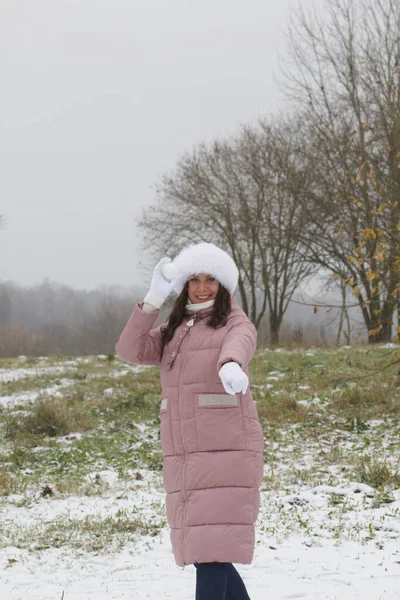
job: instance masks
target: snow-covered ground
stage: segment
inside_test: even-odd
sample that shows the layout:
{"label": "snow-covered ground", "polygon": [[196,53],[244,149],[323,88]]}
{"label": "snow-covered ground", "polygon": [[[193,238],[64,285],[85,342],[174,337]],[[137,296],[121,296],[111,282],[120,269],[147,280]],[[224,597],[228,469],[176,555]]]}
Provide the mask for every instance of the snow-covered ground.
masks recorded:
{"label": "snow-covered ground", "polygon": [[[23,537],[27,534],[30,541],[24,550],[9,546],[0,550],[0,598],[6,600],[70,600],[154,599],[187,600],[194,598],[195,572],[193,565],[182,568],[175,565],[170,545],[168,527],[162,526],[164,494],[161,485],[161,475],[142,471],[143,479],[122,487],[115,472],[98,473],[98,478],[108,484],[101,497],[42,498],[11,495],[0,504],[2,525]],[[324,486],[304,487],[299,493],[287,495],[270,490],[262,490],[262,502],[257,526],[255,555],[252,565],[236,565],[247,586],[252,600],[303,598],[317,600],[327,599],[392,600],[400,598],[400,490],[395,491],[391,502],[374,508],[375,491],[370,486],[354,483],[343,487]],[[39,549],[35,537],[46,523],[74,521],[90,516],[102,519],[120,514],[131,514],[145,521],[161,525],[161,534],[153,536],[139,536],[119,550],[115,548],[98,554],[68,547]],[[353,541],[345,540],[352,535],[357,539]],[[344,512],[339,504],[347,505]]]}
{"label": "snow-covered ground", "polygon": [[[335,426],[309,430],[300,424],[283,424],[279,430],[267,432],[265,476],[261,490],[261,505],[257,523],[254,559],[251,565],[236,565],[245,582],[252,600],[277,600],[302,598],[312,600],[400,600],[400,488],[385,494],[355,479],[353,457],[367,452],[385,462],[396,472],[400,462],[400,421],[377,418],[368,420],[368,432],[362,435]],[[57,490],[57,485],[51,484],[54,494],[44,497],[41,492],[46,480],[30,484],[19,493],[0,494],[0,600],[194,600],[195,574],[192,564],[182,568],[175,565],[165,521],[165,498],[160,471],[143,468],[119,473],[109,467],[84,475],[88,483],[88,494],[70,495]],[[52,373],[58,382],[40,391],[57,397],[75,381],[59,378],[89,359],[78,359],[46,367],[44,358],[43,364],[32,369],[21,366],[0,370],[0,381],[4,383]],[[35,402],[39,392],[26,390],[0,397],[0,408],[8,409]],[[266,377],[253,387],[263,392],[278,393],[284,374],[270,369]],[[141,436],[137,444],[156,444],[158,437],[154,423],[143,421],[136,424]],[[296,402],[305,409],[323,410],[330,397],[309,392],[310,397]],[[78,433],[57,438],[60,454],[83,436]],[[115,527],[117,521],[144,524],[142,530]],[[141,372],[134,367],[120,364],[115,367],[115,378],[128,371]],[[311,385],[296,386],[306,396]],[[111,387],[103,390],[105,396],[113,396]]]}
{"label": "snow-covered ground", "polygon": [[[121,553],[104,555],[82,554],[74,555],[63,549],[51,549],[31,554],[11,547],[0,550],[0,595],[3,600],[95,600],[129,599],[142,600],[149,599],[194,600],[195,569],[192,565],[182,568],[176,566],[171,552],[168,532],[164,531],[159,538],[144,539],[137,545],[127,544]],[[372,546],[363,546],[355,542],[343,542],[339,544],[332,540],[322,540],[319,546],[307,547],[302,536],[294,536],[274,546],[272,542],[260,535],[253,562],[249,565],[236,565],[244,580],[252,600],[305,598],[316,600],[328,599],[347,600],[397,600],[400,596],[400,556],[398,539],[385,544],[384,550]]]}

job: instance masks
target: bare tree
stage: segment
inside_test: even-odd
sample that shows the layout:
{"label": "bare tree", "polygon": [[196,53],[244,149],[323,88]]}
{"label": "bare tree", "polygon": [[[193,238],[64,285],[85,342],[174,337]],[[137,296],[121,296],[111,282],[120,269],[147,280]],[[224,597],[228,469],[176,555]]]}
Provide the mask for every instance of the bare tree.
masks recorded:
{"label": "bare tree", "polygon": [[323,13],[307,13],[301,7],[293,16],[289,32],[290,43],[283,85],[285,92],[298,103],[302,101],[302,115],[309,135],[303,151],[315,159],[313,185],[304,201],[310,225],[308,241],[302,236],[311,260],[339,275],[351,288],[359,305],[372,342],[391,339],[393,315],[398,305],[400,285],[400,101],[397,77],[400,52],[400,0],[331,0],[325,3]]}
{"label": "bare tree", "polygon": [[158,255],[165,253],[174,254],[183,244],[207,240],[217,243],[229,251],[239,268],[239,291],[243,308],[258,328],[268,306],[272,341],[278,341],[280,326],[291,296],[301,280],[310,269],[299,249],[297,230],[305,225],[298,196],[304,183],[297,171],[290,144],[293,127],[283,122],[273,126],[265,122],[252,126],[243,127],[237,135],[223,141],[216,141],[209,147],[203,144],[181,158],[173,175],[164,175],[157,188],[158,202],[146,212],[140,224],[145,235],[146,245],[155,249]]}
{"label": "bare tree", "polygon": [[239,291],[243,308],[255,323],[262,318],[266,307],[266,293],[261,297],[261,310],[257,310],[259,299],[256,291],[261,289],[261,279],[259,271],[256,267],[256,235],[262,221],[262,208],[260,199],[254,194],[248,183],[248,174],[243,172],[237,162],[238,152],[232,143],[225,141],[216,141],[208,148],[204,143],[196,147],[191,154],[187,153],[181,157],[173,175],[163,175],[157,187],[157,203],[147,210],[140,224],[144,233],[147,247],[151,247],[157,255],[165,254],[174,255],[184,245],[206,240],[220,245],[229,251],[239,269]]}
{"label": "bare tree", "polygon": [[263,285],[267,292],[271,341],[275,343],[279,342],[279,332],[282,321],[294,293],[301,281],[315,269],[313,264],[309,261],[301,240],[308,227],[307,215],[302,200],[306,197],[310,181],[310,170],[299,152],[299,124],[297,119],[288,120],[276,119],[271,124],[261,123],[263,134],[272,149],[269,155],[269,171],[273,178],[273,193],[268,201],[264,203],[264,220],[258,245],[258,249],[262,267]]}

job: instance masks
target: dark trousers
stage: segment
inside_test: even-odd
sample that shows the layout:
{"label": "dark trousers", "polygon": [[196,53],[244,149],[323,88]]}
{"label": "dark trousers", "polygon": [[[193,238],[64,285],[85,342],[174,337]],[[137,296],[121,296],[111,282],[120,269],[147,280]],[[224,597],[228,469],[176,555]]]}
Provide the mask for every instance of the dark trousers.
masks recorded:
{"label": "dark trousers", "polygon": [[243,581],[237,570],[235,568],[232,563],[226,563],[213,562],[209,563],[194,563],[196,570],[196,600],[250,600]]}

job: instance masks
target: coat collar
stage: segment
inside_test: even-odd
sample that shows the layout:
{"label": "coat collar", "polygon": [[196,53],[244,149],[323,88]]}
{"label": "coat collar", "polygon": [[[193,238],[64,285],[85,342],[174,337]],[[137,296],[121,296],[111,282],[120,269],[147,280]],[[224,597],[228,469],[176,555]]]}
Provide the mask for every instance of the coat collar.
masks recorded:
{"label": "coat collar", "polygon": [[[179,338],[175,340],[175,344],[172,348],[172,351],[169,357],[167,364],[167,368],[171,369],[176,358],[180,350],[181,343],[186,336],[189,330],[199,321],[210,315],[213,310],[213,305],[211,307],[194,311],[190,311],[190,309],[186,309],[184,322],[181,327],[180,332]],[[231,298],[231,310],[238,309],[238,303],[235,297],[233,295]]]}
{"label": "coat collar", "polygon": [[[213,310],[213,306],[208,308],[195,311],[191,311],[190,308],[186,308],[185,314],[189,316],[193,316],[196,315],[196,320],[198,321],[206,317],[211,314]],[[238,301],[237,300],[235,296],[231,296],[231,310],[236,309],[239,307]]]}

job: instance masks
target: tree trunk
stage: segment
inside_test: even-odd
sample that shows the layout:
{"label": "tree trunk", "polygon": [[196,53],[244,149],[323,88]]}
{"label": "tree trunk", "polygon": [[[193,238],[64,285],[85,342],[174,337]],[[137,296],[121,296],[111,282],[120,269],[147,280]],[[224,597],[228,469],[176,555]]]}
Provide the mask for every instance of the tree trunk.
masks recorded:
{"label": "tree trunk", "polygon": [[383,325],[382,329],[372,336],[369,336],[368,340],[370,344],[383,343],[392,341],[392,324],[391,320],[386,320],[381,324]]}
{"label": "tree trunk", "polygon": [[270,312],[269,317],[270,333],[271,343],[274,344],[279,344],[279,340],[281,321],[282,323],[282,317],[273,312]]}

